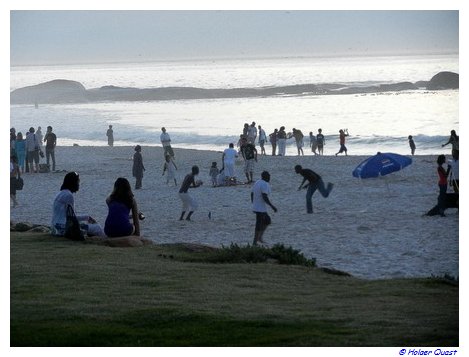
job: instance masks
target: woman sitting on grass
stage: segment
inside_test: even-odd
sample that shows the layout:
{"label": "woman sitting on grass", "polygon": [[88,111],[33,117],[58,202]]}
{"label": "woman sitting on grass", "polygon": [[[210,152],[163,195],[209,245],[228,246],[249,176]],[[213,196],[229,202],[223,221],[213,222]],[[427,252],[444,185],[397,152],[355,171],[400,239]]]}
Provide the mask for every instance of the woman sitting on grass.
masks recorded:
{"label": "woman sitting on grass", "polygon": [[[111,194],[106,200],[109,209],[105,224],[104,231],[108,237],[122,237],[131,235],[140,236],[140,230],[137,204],[134,198],[129,181],[126,179],[121,177],[115,181],[114,188]],[[129,218],[130,210],[132,211],[132,216],[133,224],[131,223]]]}
{"label": "woman sitting on grass", "polygon": [[[51,225],[51,235],[64,236],[67,218],[67,209],[70,205],[74,211],[74,198],[73,194],[79,190],[80,179],[78,173],[74,172],[70,172],[65,175],[60,191],[55,197],[53,205],[53,213]],[[103,237],[105,236],[101,226],[89,215],[75,215],[80,223],[80,228],[86,232],[88,236],[96,236]]]}

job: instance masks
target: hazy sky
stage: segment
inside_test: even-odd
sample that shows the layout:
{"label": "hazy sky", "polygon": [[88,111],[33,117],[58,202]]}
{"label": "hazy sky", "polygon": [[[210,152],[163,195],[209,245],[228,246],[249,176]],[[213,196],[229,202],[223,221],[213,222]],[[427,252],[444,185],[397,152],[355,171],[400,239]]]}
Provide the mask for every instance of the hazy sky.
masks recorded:
{"label": "hazy sky", "polygon": [[10,11],[10,53],[11,65],[102,62],[191,58],[327,55],[346,54],[392,54],[429,52],[434,53],[458,52],[459,32],[459,11],[239,11],[182,11]]}

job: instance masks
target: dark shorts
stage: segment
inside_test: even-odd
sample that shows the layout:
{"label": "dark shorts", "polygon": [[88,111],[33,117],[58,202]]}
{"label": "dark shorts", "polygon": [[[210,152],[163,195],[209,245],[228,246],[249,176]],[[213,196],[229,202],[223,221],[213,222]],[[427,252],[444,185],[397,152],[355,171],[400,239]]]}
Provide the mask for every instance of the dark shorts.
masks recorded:
{"label": "dark shorts", "polygon": [[347,152],[347,149],[345,145],[343,144],[341,144],[340,147],[339,153],[346,152]]}
{"label": "dark shorts", "polygon": [[269,215],[265,212],[254,212],[256,215],[256,223],[255,230],[257,231],[265,229],[267,226],[271,224],[271,219]]}
{"label": "dark shorts", "polygon": [[29,163],[33,163],[33,160],[37,165],[39,162],[39,151],[28,151],[28,161]]}

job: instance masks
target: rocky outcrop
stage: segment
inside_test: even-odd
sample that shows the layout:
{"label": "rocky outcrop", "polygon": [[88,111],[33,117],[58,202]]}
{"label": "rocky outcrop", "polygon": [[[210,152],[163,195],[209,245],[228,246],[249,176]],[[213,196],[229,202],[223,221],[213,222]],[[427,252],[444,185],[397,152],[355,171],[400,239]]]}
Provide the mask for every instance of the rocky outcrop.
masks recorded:
{"label": "rocky outcrop", "polygon": [[454,89],[459,89],[459,74],[452,72],[440,72],[432,77],[430,81],[427,86],[427,90],[431,90]]}
{"label": "rocky outcrop", "polygon": [[86,90],[82,83],[66,80],[55,80],[33,86],[16,89],[10,93],[10,104],[23,104],[46,103],[50,104],[117,101],[150,101],[233,98],[271,97],[287,95],[325,95],[377,93],[413,90],[426,87],[431,90],[459,88],[459,75],[451,72],[440,72],[428,82],[420,81],[415,83],[407,82],[379,84],[370,86],[349,86],[345,84],[334,83],[312,84],[247,88],[232,88],[228,89],[220,88],[168,87],[152,88],[143,88],[121,87],[111,85]]}
{"label": "rocky outcrop", "polygon": [[39,104],[44,103],[68,103],[87,102],[87,92],[85,88],[81,83],[74,81],[58,79],[40,84],[17,89],[10,93],[10,102],[17,104],[30,104],[35,103]]}

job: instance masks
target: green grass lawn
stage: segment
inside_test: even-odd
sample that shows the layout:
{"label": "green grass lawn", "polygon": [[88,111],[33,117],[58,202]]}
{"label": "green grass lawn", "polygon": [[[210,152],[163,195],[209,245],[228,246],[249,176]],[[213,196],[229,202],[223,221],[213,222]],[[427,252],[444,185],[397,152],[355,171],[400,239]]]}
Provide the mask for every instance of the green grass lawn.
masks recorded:
{"label": "green grass lawn", "polygon": [[232,264],[208,263],[218,251],[189,252],[182,246],[146,246],[135,248],[113,248],[99,245],[74,242],[40,233],[11,233],[11,296],[10,300],[11,346],[459,346],[459,285],[440,279],[361,280],[351,277],[328,274],[315,267],[277,264],[271,261],[257,264],[239,263]]}

